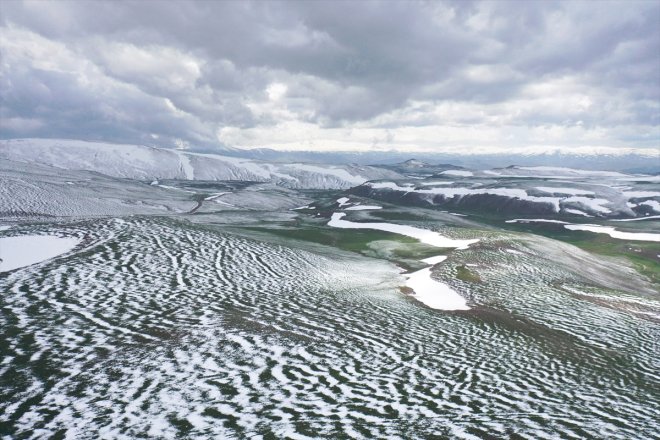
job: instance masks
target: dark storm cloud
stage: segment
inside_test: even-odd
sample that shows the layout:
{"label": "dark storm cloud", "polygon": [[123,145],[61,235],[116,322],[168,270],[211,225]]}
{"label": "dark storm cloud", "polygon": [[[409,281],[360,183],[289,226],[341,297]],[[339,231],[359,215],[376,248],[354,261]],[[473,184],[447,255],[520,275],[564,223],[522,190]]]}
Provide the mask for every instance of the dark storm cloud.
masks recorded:
{"label": "dark storm cloud", "polygon": [[[659,2],[398,2],[9,2],[2,3],[0,36],[3,55],[0,110],[3,137],[74,137],[171,145],[178,140],[207,148],[219,144],[218,131],[229,128],[255,132],[285,121],[296,121],[322,130],[363,124],[395,130],[399,126],[421,127],[442,124],[507,124],[534,127],[547,125],[596,127],[643,126],[657,135],[660,59]],[[450,104],[465,113],[445,115],[442,110]]]}

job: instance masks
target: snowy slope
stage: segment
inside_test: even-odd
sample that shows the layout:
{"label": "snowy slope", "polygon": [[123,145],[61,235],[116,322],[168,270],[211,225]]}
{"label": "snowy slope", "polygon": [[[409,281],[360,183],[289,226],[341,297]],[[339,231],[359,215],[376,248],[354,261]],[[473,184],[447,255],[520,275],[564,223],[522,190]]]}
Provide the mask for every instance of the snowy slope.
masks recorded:
{"label": "snowy slope", "polygon": [[471,211],[518,215],[541,215],[613,218],[647,217],[660,214],[660,187],[653,176],[630,175],[614,172],[604,172],[562,168],[538,167],[530,168],[512,167],[507,169],[475,171],[473,175],[447,175],[448,180],[440,180],[438,176],[393,181],[387,180],[367,182],[351,189],[349,193],[392,203],[407,205],[432,206],[444,209],[465,209]]}
{"label": "snowy slope", "polygon": [[394,179],[402,177],[393,171],[367,166],[337,165],[316,165],[300,163],[272,163],[212,154],[200,154],[135,145],[112,144],[71,140],[35,139],[0,140],[0,158],[23,162],[43,164],[70,170],[84,170],[95,171],[114,177],[139,179],[230,180],[269,182],[292,188],[348,188],[375,179]]}
{"label": "snowy slope", "polygon": [[140,214],[170,214],[188,212],[196,205],[189,193],[179,190],[168,189],[135,181],[114,178],[86,171],[62,170],[41,165],[16,162],[0,159],[0,216],[5,218],[101,216],[118,216]]}

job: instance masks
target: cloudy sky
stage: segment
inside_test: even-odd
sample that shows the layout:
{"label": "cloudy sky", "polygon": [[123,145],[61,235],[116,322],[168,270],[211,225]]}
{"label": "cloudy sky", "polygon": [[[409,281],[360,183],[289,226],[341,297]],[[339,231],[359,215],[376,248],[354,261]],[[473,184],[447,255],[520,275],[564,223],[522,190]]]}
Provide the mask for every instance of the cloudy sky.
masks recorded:
{"label": "cloudy sky", "polygon": [[41,137],[98,140],[208,150],[225,146],[249,148],[262,147],[297,150],[372,150],[446,151],[573,147],[660,148],[660,1],[482,2],[254,2],[22,2],[4,1],[0,7],[0,117],[2,138]]}

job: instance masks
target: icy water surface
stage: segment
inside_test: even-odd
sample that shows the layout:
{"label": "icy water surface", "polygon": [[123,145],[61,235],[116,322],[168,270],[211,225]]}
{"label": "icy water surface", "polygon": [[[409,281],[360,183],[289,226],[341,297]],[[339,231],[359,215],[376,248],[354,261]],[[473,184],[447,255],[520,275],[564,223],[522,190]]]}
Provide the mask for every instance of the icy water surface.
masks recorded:
{"label": "icy water surface", "polygon": [[615,293],[581,286],[580,280],[523,249],[478,248],[461,251],[439,266],[436,276],[452,281],[452,261],[461,258],[480,265],[481,284],[471,285],[455,280],[451,284],[469,299],[472,311],[452,312],[432,310],[397,291],[404,281],[391,264],[334,251],[304,250],[237,237],[217,229],[166,219],[137,218],[128,220],[97,220],[65,225],[16,226],[2,235],[54,235],[79,238],[82,242],[71,254],[0,275],[1,306],[0,431],[4,438],[468,438],[657,438],[659,413],[658,348],[658,301],[621,295],[617,300],[629,307],[614,307],[609,301]]}

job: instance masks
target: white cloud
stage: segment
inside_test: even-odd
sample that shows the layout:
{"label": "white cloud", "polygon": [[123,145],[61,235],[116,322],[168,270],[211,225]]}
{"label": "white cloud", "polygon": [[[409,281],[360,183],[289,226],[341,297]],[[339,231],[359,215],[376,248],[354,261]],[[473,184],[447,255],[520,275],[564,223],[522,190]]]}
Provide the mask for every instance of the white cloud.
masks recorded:
{"label": "white cloud", "polygon": [[286,85],[281,83],[272,83],[266,88],[266,92],[268,97],[271,101],[279,101],[286,93],[288,89]]}
{"label": "white cloud", "polygon": [[121,78],[127,81],[159,83],[161,87],[175,89],[192,89],[196,80],[200,77],[201,67],[204,61],[173,48],[160,46],[152,46],[138,47],[132,44],[118,43],[107,43],[97,40],[94,44],[96,50],[87,52],[98,57],[98,62],[114,76]]}
{"label": "white cloud", "polygon": [[0,23],[1,77],[3,136],[81,137],[124,142],[149,142],[172,147],[186,141],[191,147],[209,149],[219,145],[305,149],[390,149],[436,151],[443,149],[625,147],[657,148],[660,142],[660,85],[657,80],[660,34],[653,19],[660,6],[652,2],[603,3],[583,2],[479,2],[417,3],[393,2],[332,5],[324,3],[199,3],[171,4],[98,2],[93,9],[74,3],[6,3]]}

